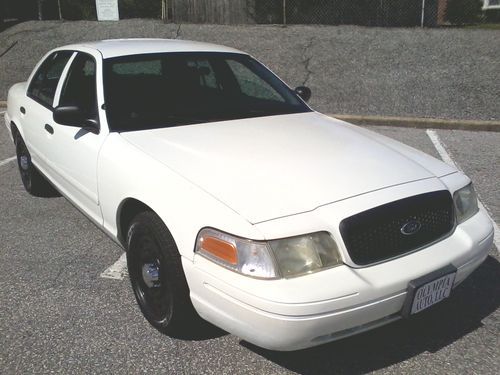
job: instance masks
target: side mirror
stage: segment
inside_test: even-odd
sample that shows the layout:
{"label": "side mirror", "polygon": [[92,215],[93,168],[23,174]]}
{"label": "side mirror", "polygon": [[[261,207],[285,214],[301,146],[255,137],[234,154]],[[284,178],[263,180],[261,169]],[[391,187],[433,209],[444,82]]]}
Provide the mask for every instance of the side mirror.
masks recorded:
{"label": "side mirror", "polygon": [[308,102],[311,97],[312,94],[311,89],[305,86],[300,86],[295,89],[295,93],[301,97],[305,102]]}
{"label": "side mirror", "polygon": [[54,109],[53,116],[53,120],[57,123],[63,125],[77,127],[83,127],[84,123],[84,117],[82,112],[80,108],[76,106],[62,106]]}
{"label": "side mirror", "polygon": [[57,123],[63,125],[74,127],[82,128],[89,131],[94,132],[99,131],[99,125],[97,121],[93,119],[87,119],[84,114],[82,110],[77,106],[61,106],[54,109],[53,114],[53,120]]}

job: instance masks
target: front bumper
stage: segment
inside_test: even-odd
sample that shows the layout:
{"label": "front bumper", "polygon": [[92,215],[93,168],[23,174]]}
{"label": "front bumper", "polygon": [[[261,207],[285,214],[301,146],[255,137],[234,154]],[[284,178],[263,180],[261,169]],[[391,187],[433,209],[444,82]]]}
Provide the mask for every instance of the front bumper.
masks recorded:
{"label": "front bumper", "polygon": [[486,259],[493,242],[493,230],[491,222],[484,212],[480,211],[475,216],[458,226],[451,236],[425,249],[384,263],[359,269],[342,266],[298,278],[277,280],[260,280],[242,276],[223,268],[197,255],[193,262],[183,258],[183,265],[191,292],[191,297],[194,307],[204,319],[256,345],[273,350],[295,350],[318,345],[383,325],[400,318],[403,305],[405,301],[408,282],[450,264],[458,269],[454,286],[461,282]]}

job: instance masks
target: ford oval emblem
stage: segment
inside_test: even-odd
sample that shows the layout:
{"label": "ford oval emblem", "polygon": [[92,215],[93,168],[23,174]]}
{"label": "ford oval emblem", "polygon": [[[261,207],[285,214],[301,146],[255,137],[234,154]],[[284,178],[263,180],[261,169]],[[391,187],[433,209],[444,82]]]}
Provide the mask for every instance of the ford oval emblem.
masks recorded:
{"label": "ford oval emblem", "polygon": [[421,228],[421,223],[417,220],[412,219],[403,225],[400,230],[403,235],[412,235],[417,233]]}

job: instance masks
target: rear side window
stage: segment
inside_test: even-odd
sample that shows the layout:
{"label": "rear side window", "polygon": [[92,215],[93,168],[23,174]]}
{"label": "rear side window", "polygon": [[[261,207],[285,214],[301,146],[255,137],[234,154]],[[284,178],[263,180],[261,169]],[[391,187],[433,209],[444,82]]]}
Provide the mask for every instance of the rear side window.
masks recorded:
{"label": "rear side window", "polygon": [[43,105],[51,108],[52,106],[57,86],[62,73],[70,57],[72,56],[73,52],[69,51],[59,51],[50,55],[41,65],[33,77],[33,78],[28,89],[28,96],[29,96]]}

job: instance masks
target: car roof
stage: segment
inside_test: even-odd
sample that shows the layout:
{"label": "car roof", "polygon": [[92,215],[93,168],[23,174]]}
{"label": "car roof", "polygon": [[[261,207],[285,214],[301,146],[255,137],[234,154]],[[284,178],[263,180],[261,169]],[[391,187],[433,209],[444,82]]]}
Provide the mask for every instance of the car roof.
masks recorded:
{"label": "car roof", "polygon": [[129,55],[155,53],[174,52],[215,52],[238,53],[245,53],[236,49],[224,46],[208,43],[184,40],[170,39],[155,39],[134,38],[130,39],[114,39],[91,42],[87,42],[65,46],[58,49],[77,49],[81,46],[98,50],[104,58],[109,58]]}

